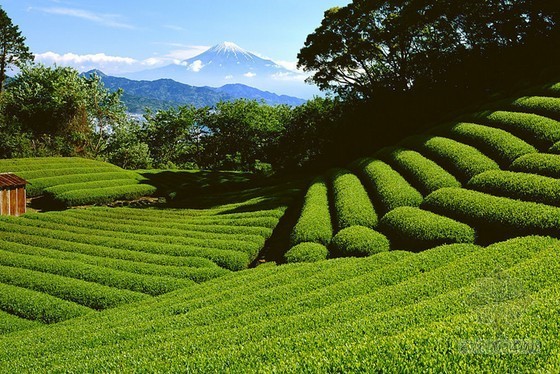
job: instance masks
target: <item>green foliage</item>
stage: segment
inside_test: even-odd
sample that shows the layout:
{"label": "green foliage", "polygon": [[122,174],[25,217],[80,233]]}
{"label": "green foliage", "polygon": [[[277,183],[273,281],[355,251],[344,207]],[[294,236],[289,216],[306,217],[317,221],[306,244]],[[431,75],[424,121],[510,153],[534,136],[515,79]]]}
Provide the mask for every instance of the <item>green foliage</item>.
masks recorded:
{"label": "green foliage", "polygon": [[400,206],[418,206],[422,201],[422,195],[415,189],[397,172],[385,163],[379,160],[370,158],[361,160],[351,165],[362,178],[371,195],[377,212],[384,214]]}
{"label": "green foliage", "polygon": [[478,149],[503,166],[508,167],[515,159],[526,154],[538,152],[535,148],[527,143],[523,140],[501,129],[489,127],[471,123],[461,123],[453,125],[449,131],[450,136],[455,138]]}
{"label": "green foliage", "polygon": [[385,215],[380,222],[379,230],[385,234],[390,239],[392,248],[396,249],[418,251],[444,244],[457,243],[474,243],[476,235],[474,230],[467,225],[446,217],[428,211],[413,207],[401,207],[393,210]]}
{"label": "green foliage", "polygon": [[503,235],[516,236],[527,234],[532,234],[558,236],[560,227],[560,208],[532,202],[521,201],[503,197],[494,196],[480,192],[456,188],[444,188],[430,194],[424,201],[422,208],[438,213],[468,224],[477,229],[477,233],[483,231],[492,238],[496,239]]}
{"label": "green foliage", "polygon": [[469,145],[458,142],[448,138],[434,136],[427,138],[418,138],[417,142],[417,146],[435,161],[456,176],[459,181],[465,183],[474,176],[480,173],[489,170],[500,169],[497,163],[483,154],[477,149]]}
{"label": "green foliage", "polygon": [[515,171],[538,174],[555,178],[560,178],[560,155],[540,153],[536,154],[531,154],[520,157],[511,165],[511,169]]}
{"label": "green foliage", "polygon": [[560,140],[550,147],[548,151],[549,153],[560,154]]}
{"label": "green foliage", "polygon": [[86,189],[74,190],[58,194],[55,196],[54,200],[63,204],[66,206],[73,206],[93,204],[107,204],[117,200],[134,200],[141,197],[153,195],[157,189],[153,186],[145,184],[133,184],[125,183],[124,185]]}
{"label": "green foliage", "polygon": [[328,197],[328,190],[327,185],[324,179],[320,177],[314,180],[308,190],[305,196],[302,210],[298,220],[291,233],[291,242],[292,246],[305,242],[312,242],[322,244],[326,246],[330,243],[333,233]]}
{"label": "green foliage", "polygon": [[376,156],[387,162],[397,170],[414,186],[423,194],[426,195],[440,188],[447,187],[462,187],[456,178],[436,163],[415,151],[399,148],[388,147],[379,151]]}
{"label": "green foliage", "polygon": [[324,260],[328,257],[328,249],[324,245],[317,243],[304,242],[294,246],[284,255],[286,262],[290,263],[303,262],[314,262]]}
{"label": "green foliage", "polygon": [[40,326],[39,323],[16,316],[0,310],[0,335],[6,334],[20,330],[29,329],[35,328]]}
{"label": "green foliage", "polygon": [[509,197],[510,198],[547,204],[551,205],[560,206],[560,180],[558,179],[534,174],[506,171],[488,171],[473,177],[466,187],[493,195]]}
{"label": "green foliage", "polygon": [[556,120],[560,121],[560,98],[539,96],[531,96],[527,97],[523,97],[516,100],[511,104],[515,109],[519,109],[555,119]]}
{"label": "green foliage", "polygon": [[370,228],[361,226],[351,226],[339,231],[333,238],[331,243],[332,251],[334,254],[345,257],[350,256],[368,256],[376,254],[380,252],[388,251],[390,246],[389,240],[382,234]]}
{"label": "green foliage", "polygon": [[0,94],[3,90],[6,77],[6,69],[16,66],[21,68],[27,63],[33,61],[34,57],[25,43],[26,38],[22,36],[18,26],[13,24],[11,18],[9,17],[4,9],[0,8],[0,90]]}
{"label": "green foliage", "polygon": [[527,113],[500,111],[496,111],[489,113],[484,113],[478,116],[490,125],[501,128],[521,138],[542,151],[547,149],[554,143],[560,140],[560,122],[552,119],[535,114]]}
{"label": "green foliage", "polygon": [[335,169],[330,174],[330,178],[332,182],[332,192],[334,209],[338,230],[357,225],[373,228],[377,225],[377,215],[367,193],[359,179],[353,174],[347,170],[343,169]]}

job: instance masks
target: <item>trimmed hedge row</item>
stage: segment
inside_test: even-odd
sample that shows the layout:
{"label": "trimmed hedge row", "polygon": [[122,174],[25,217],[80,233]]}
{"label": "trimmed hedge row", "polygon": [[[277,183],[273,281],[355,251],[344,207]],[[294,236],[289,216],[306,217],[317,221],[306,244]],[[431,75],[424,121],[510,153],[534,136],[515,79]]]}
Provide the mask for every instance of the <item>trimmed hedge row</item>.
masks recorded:
{"label": "trimmed hedge row", "polygon": [[367,256],[372,255],[389,250],[390,246],[389,240],[382,234],[370,228],[361,226],[352,226],[339,231],[333,238],[331,243],[332,253],[336,255],[345,257],[352,256]]}
{"label": "trimmed hedge row", "polygon": [[481,114],[478,117],[490,126],[498,127],[515,135],[534,146],[541,151],[548,149],[551,145],[560,140],[560,122],[537,114],[502,111],[495,111],[490,113],[486,112]]}
{"label": "trimmed hedge row", "polygon": [[560,98],[553,97],[535,96],[529,96],[527,97],[523,97],[516,100],[512,103],[513,108],[520,109],[555,119],[560,121]]}
{"label": "trimmed hedge row", "polygon": [[46,188],[44,192],[50,195],[55,196],[71,191],[78,190],[83,190],[100,188],[117,187],[129,185],[135,185],[139,182],[135,179],[125,178],[127,179],[102,180],[98,180],[89,182],[77,183],[73,183],[58,185]]}
{"label": "trimmed hedge row", "polygon": [[[232,270],[241,270],[247,268],[251,260],[249,258],[247,254],[239,251],[197,247],[182,245],[161,243],[148,241],[125,239],[121,238],[68,232],[66,229],[58,230],[34,226],[20,225],[19,220],[17,225],[13,221],[0,216],[0,231],[4,231],[28,234],[50,238],[64,240],[70,242],[84,243],[127,250],[158,254],[187,257],[191,256],[196,257],[200,257],[209,259],[221,267]],[[30,231],[29,227],[35,227]]]}
{"label": "trimmed hedge row", "polygon": [[423,199],[421,194],[413,187],[396,171],[387,164],[380,160],[369,158],[359,160],[352,165],[361,176],[372,197],[376,210],[382,215],[400,206],[419,206]]}
{"label": "trimmed hedge row", "polygon": [[502,166],[506,167],[510,165],[514,160],[523,155],[538,152],[535,148],[521,139],[502,129],[485,126],[472,123],[458,123],[450,128],[449,132],[450,136],[455,138],[480,150],[496,161]]}
{"label": "trimmed hedge row", "polygon": [[560,208],[532,202],[521,201],[508,198],[495,196],[476,191],[457,188],[444,188],[430,194],[424,201],[422,208],[450,217],[459,221],[464,222],[477,229],[477,233],[484,230],[487,235],[500,239],[502,235],[519,236],[524,234],[560,236]]}
{"label": "trimmed hedge row", "polygon": [[552,154],[538,153],[536,154],[531,154],[520,157],[511,165],[511,170],[515,171],[538,174],[554,178],[560,178],[560,155]]}
{"label": "trimmed hedge row", "polygon": [[62,203],[67,206],[71,206],[95,204],[105,204],[110,203],[116,200],[134,200],[144,196],[148,196],[153,195],[156,191],[156,187],[145,184],[138,184],[128,185],[90,189],[74,190],[59,194],[54,196],[54,200]]}
{"label": "trimmed hedge row", "polygon": [[73,260],[52,259],[52,258],[21,254],[4,250],[1,247],[9,244],[5,242],[0,242],[0,265],[16,267],[59,275],[82,280],[101,284],[107,286],[135,291],[155,296],[194,284],[194,281],[190,280],[150,275],[145,275],[116,270],[88,264]]}
{"label": "trimmed hedge row", "polygon": [[[77,261],[82,263],[131,273],[151,275],[175,278],[180,279],[188,279],[198,282],[206,281],[229,273],[228,270],[221,268],[216,265],[212,267],[194,267],[162,265],[115,259],[108,258],[59,250],[50,248],[45,248],[43,242],[43,238],[36,239],[37,237],[29,239],[16,234],[17,235],[6,236],[19,239],[20,241],[15,242],[3,237],[0,243],[0,249],[21,254],[65,260]],[[59,245],[59,247],[66,248]]]}
{"label": "trimmed hedge row", "polygon": [[426,249],[445,244],[458,243],[474,243],[476,238],[476,233],[472,228],[465,224],[444,216],[439,215],[428,211],[413,207],[401,207],[395,209],[384,216],[380,223],[379,230],[385,234],[391,241],[392,248],[396,249],[417,251]]}
{"label": "trimmed hedge row", "polygon": [[370,199],[365,189],[357,176],[345,169],[337,169],[332,171],[330,177],[332,184],[332,191],[335,215],[337,223],[338,230],[357,225],[373,228],[378,224],[378,218]]}
{"label": "trimmed hedge row", "polygon": [[549,153],[560,154],[560,141],[558,142],[557,142],[552,146],[550,147],[548,151]]}
{"label": "trimmed hedge row", "polygon": [[34,328],[41,326],[38,322],[22,318],[8,313],[4,311],[0,310],[0,335],[11,333],[17,331]]}
{"label": "trimmed hedge row", "polygon": [[2,283],[37,291],[69,301],[97,310],[101,310],[132,302],[143,300],[150,298],[146,294],[104,286],[97,283],[89,282],[57,275],[19,268],[0,266],[0,282]]}
{"label": "trimmed hedge row", "polygon": [[39,292],[1,283],[0,284],[0,309],[11,314],[27,319],[40,321],[47,324],[59,322],[73,318],[92,312],[93,310],[84,306]]}
{"label": "trimmed hedge row", "polygon": [[85,172],[93,174],[97,174],[109,172],[124,172],[124,170],[114,165],[108,164],[102,165],[104,166],[88,167],[87,169],[83,169],[66,166],[62,168],[54,169],[47,169],[39,168],[35,170],[21,171],[18,172],[18,175],[25,179],[29,180],[45,178],[50,177],[58,177],[75,175],[80,174]]}
{"label": "trimmed hedge row", "polygon": [[461,183],[452,175],[436,163],[416,151],[400,148],[385,148],[375,155],[390,164],[397,170],[415,187],[424,195],[426,195],[440,188],[447,187],[461,187]]}
{"label": "trimmed hedge row", "polygon": [[560,179],[552,178],[535,174],[506,171],[490,171],[480,174],[472,178],[469,182],[467,187],[485,193],[517,199],[552,205],[560,206]]}
{"label": "trimmed hedge row", "polygon": [[290,238],[292,246],[305,242],[312,242],[322,244],[326,246],[330,243],[333,233],[333,229],[331,221],[331,216],[329,208],[328,192],[327,185],[324,178],[320,177],[314,180],[306,193],[300,217],[292,230]]}
{"label": "trimmed hedge row", "polygon": [[284,255],[286,262],[290,263],[303,262],[314,262],[324,260],[326,259],[329,253],[327,248],[323,245],[318,243],[304,242],[294,246]]}
{"label": "trimmed hedge row", "polygon": [[445,137],[434,136],[423,140],[419,146],[433,159],[450,172],[462,183],[466,183],[471,178],[475,175],[488,170],[499,169],[498,164],[475,148],[469,145],[461,143]]}

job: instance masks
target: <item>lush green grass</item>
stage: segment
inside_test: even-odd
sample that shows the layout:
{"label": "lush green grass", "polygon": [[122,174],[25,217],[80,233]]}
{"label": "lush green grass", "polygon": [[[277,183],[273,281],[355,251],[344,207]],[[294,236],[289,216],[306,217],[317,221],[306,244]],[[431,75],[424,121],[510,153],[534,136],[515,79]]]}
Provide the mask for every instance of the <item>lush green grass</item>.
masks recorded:
{"label": "lush green grass", "polygon": [[388,236],[391,241],[392,247],[396,249],[418,251],[444,244],[457,243],[474,243],[476,236],[475,231],[467,225],[456,221],[450,218],[417,208],[411,207],[400,207],[390,212],[384,216],[380,223],[379,230]]}
{"label": "lush green grass", "polygon": [[76,158],[51,157],[49,158],[0,160],[0,172],[13,172],[29,182],[27,189],[28,196],[33,197],[46,194],[58,204],[69,206],[110,203],[116,200],[132,200],[151,195],[155,193],[156,187],[146,184],[139,184],[144,178],[137,173],[124,170],[114,165],[99,161]]}
{"label": "lush green grass", "polygon": [[[261,267],[176,292],[146,303],[110,310],[99,316],[89,315],[63,324],[16,333],[0,339],[0,363],[4,372],[39,371],[88,371],[275,372],[356,372],[360,371],[415,372],[430,370],[445,372],[531,372],[541,368],[555,368],[560,329],[556,317],[560,310],[560,262],[558,241],[549,238],[529,237],[481,248],[470,244],[456,244],[439,247],[416,255],[402,252],[387,252],[365,258],[348,258],[309,264],[296,264],[277,267]],[[533,354],[511,354],[523,346],[492,345],[493,342],[514,343],[526,340],[533,343]],[[493,354],[472,354],[490,345]]]}
{"label": "lush green grass", "polygon": [[552,205],[560,206],[560,180],[558,179],[534,174],[506,171],[490,171],[478,175],[472,178],[468,184],[468,188],[494,195],[508,197],[516,199],[530,201]]}

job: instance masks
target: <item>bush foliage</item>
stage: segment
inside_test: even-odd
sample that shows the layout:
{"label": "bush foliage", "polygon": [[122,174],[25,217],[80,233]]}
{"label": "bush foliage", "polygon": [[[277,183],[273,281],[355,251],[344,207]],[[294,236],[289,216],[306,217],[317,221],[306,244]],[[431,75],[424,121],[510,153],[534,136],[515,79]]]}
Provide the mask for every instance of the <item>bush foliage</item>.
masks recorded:
{"label": "bush foliage", "polygon": [[286,262],[290,263],[301,262],[314,262],[324,260],[328,257],[328,249],[324,245],[317,243],[304,242],[294,246],[285,254],[285,258]]}
{"label": "bush foliage", "polygon": [[344,257],[351,256],[369,256],[381,252],[388,251],[390,247],[389,240],[382,234],[370,228],[361,226],[351,226],[340,231],[333,237],[331,245],[333,254]]}

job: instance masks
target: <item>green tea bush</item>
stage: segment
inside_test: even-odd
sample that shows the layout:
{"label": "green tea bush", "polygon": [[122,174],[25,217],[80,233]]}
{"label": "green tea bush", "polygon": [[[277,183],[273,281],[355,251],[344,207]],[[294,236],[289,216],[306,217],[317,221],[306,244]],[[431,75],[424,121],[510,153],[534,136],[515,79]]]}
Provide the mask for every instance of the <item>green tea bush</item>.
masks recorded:
{"label": "green tea bush", "polygon": [[305,242],[310,242],[319,243],[324,245],[328,245],[332,237],[333,231],[329,206],[327,186],[325,179],[321,177],[314,180],[308,190],[305,196],[302,210],[300,216],[291,233],[291,240],[292,246]]}
{"label": "green tea bush", "polygon": [[14,315],[31,320],[36,320],[47,324],[59,322],[86,314],[92,312],[92,309],[39,292],[19,287],[0,283],[0,309]]}
{"label": "green tea bush", "polygon": [[376,213],[369,197],[358,177],[353,174],[349,171],[344,169],[335,169],[331,174],[333,202],[338,230],[357,225],[374,228],[377,224],[378,219]]}
{"label": "green tea bush", "polygon": [[418,206],[422,201],[422,195],[414,188],[397,172],[384,162],[379,160],[370,158],[360,160],[353,165],[361,175],[364,183],[369,189],[375,206],[380,213],[384,214],[400,206]]}
{"label": "green tea bush", "polygon": [[461,183],[452,175],[436,163],[416,151],[400,148],[386,148],[376,155],[393,166],[397,170],[415,187],[423,194],[426,195],[440,188],[447,187],[461,187]]}
{"label": "green tea bush", "polygon": [[8,334],[17,331],[28,329],[36,328],[42,325],[38,322],[22,318],[8,313],[4,311],[0,310],[0,335]]}
{"label": "green tea bush", "polygon": [[99,284],[47,273],[40,272],[19,268],[0,266],[0,282],[2,283],[42,292],[62,299],[80,304],[96,310],[101,310],[128,303],[147,299],[149,296],[141,293],[104,286]]}
{"label": "green tea bush", "polygon": [[503,235],[516,236],[531,234],[541,235],[560,236],[560,208],[532,202],[521,201],[508,198],[495,196],[476,191],[456,188],[443,188],[427,196],[423,203],[422,208],[450,217],[459,221],[464,222],[477,229],[477,234],[484,230],[486,234],[498,239]]}
{"label": "green tea bush", "polygon": [[467,187],[478,191],[494,195],[503,196],[515,199],[523,200],[552,205],[560,206],[560,180],[535,174],[506,171],[489,171],[480,174],[472,178],[468,183]]}
{"label": "green tea bush", "polygon": [[560,154],[560,141],[558,142],[557,142],[549,148],[548,152],[551,153],[556,154]]}
{"label": "green tea bush", "polygon": [[401,207],[395,209],[384,216],[380,222],[379,229],[382,232],[390,239],[392,248],[396,249],[417,251],[423,250],[444,244],[457,243],[474,243],[476,238],[475,231],[467,225],[447,217],[414,207]]}
{"label": "green tea bush", "polygon": [[534,146],[541,151],[548,149],[551,145],[560,140],[560,122],[552,119],[535,114],[503,111],[496,111],[488,113],[488,112],[480,114],[478,118],[490,126],[497,127],[509,132]]}
{"label": "green tea bush", "polygon": [[560,178],[560,155],[552,154],[536,153],[538,154],[531,154],[520,157],[511,165],[511,170],[515,171],[538,174],[554,178]]}
{"label": "green tea bush", "polygon": [[123,171],[113,172],[109,172],[90,174],[84,171],[84,174],[76,174],[72,175],[58,176],[39,178],[32,180],[28,186],[28,196],[33,197],[42,194],[43,190],[49,187],[64,184],[96,181],[99,180],[106,180],[121,179],[129,177],[130,178],[135,178],[137,174],[130,172]]}
{"label": "green tea bush", "polygon": [[351,226],[340,231],[333,237],[331,245],[333,253],[339,256],[347,257],[348,256],[369,256],[381,252],[388,251],[390,247],[389,240],[382,234],[370,228],[361,226]]}
{"label": "green tea bush", "polygon": [[526,97],[523,97],[516,100],[512,103],[512,108],[519,109],[555,119],[560,121],[560,98],[553,97],[535,96],[530,96]]}
{"label": "green tea bush", "polygon": [[317,243],[304,242],[294,246],[284,255],[286,262],[290,263],[299,262],[314,262],[324,260],[328,257],[328,249],[324,245]]}
{"label": "green tea bush", "polygon": [[450,128],[449,132],[450,136],[466,144],[468,144],[480,150],[504,167],[508,167],[514,160],[523,155],[538,152],[535,148],[521,139],[502,129],[496,128],[470,123],[458,123]]}
{"label": "green tea bush", "polygon": [[46,188],[44,192],[50,195],[55,196],[68,192],[76,190],[84,190],[101,188],[118,187],[129,185],[134,185],[139,184],[137,180],[129,178],[124,179],[104,180],[88,182],[64,184]]}
{"label": "green tea bush", "polygon": [[40,169],[36,170],[22,171],[18,172],[18,174],[25,179],[30,180],[51,177],[59,177],[66,176],[79,175],[84,173],[93,174],[97,174],[109,172],[124,172],[124,170],[114,165],[106,164],[106,166],[83,168],[66,167],[57,169]]}
{"label": "green tea bush", "polygon": [[465,183],[475,175],[488,170],[499,169],[498,164],[493,160],[483,154],[477,149],[469,145],[458,142],[448,138],[435,136],[426,139],[420,146],[426,153],[431,158],[447,170],[456,176],[460,182]]}
{"label": "green tea bush", "polygon": [[54,200],[62,203],[67,206],[71,206],[95,204],[106,204],[118,200],[134,200],[144,196],[150,196],[156,192],[156,187],[145,184],[135,184],[121,186],[96,188],[92,189],[75,190],[62,193],[55,196]]}

